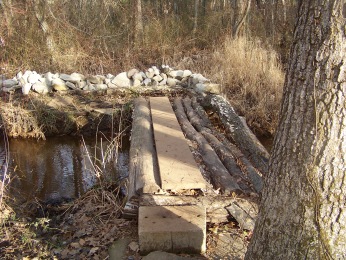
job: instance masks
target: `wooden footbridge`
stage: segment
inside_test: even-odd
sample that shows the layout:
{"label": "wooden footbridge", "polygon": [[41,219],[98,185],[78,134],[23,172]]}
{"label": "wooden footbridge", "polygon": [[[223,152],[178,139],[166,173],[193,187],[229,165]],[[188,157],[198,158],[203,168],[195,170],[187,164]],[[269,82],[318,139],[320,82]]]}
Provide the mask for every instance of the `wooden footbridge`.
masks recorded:
{"label": "wooden footbridge", "polygon": [[[241,121],[232,121],[233,132],[237,126],[246,136],[246,149],[242,150],[238,148],[213,127],[205,112],[196,99],[184,98],[176,98],[173,102],[173,107],[168,97],[151,97],[146,99],[142,97],[134,101],[133,123],[131,138],[129,179],[128,186],[128,202],[125,207],[125,217],[138,217],[138,233],[141,254],[157,250],[179,253],[200,253],[206,251],[206,222],[225,222],[230,214],[234,215],[239,218],[238,222],[244,229],[252,229],[257,211],[257,205],[252,201],[262,189],[262,179],[261,175],[266,166],[267,153]],[[228,113],[226,121],[234,111],[220,105],[219,109],[221,121],[223,114]],[[235,137],[233,133],[232,139],[243,138]],[[250,156],[245,156],[247,152]]]}

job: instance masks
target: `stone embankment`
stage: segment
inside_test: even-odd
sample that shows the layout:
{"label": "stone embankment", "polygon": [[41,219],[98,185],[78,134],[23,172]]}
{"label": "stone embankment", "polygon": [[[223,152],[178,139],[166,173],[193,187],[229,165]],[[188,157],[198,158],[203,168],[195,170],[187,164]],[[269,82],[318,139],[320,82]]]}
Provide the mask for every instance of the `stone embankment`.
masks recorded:
{"label": "stone embankment", "polygon": [[64,92],[72,90],[94,91],[112,89],[137,88],[145,87],[149,88],[170,87],[174,87],[179,86],[192,88],[198,92],[221,93],[220,85],[211,83],[207,78],[200,74],[195,74],[188,70],[176,70],[166,65],[162,65],[160,69],[154,65],[145,71],[141,71],[134,69],[115,75],[110,74],[104,75],[84,75],[76,72],[71,74],[55,73],[48,72],[44,74],[40,74],[34,71],[28,70],[24,72],[18,72],[16,76],[10,79],[6,79],[5,75],[0,75],[0,91],[9,92],[21,89],[22,93],[26,96],[31,91],[43,94],[54,92]]}

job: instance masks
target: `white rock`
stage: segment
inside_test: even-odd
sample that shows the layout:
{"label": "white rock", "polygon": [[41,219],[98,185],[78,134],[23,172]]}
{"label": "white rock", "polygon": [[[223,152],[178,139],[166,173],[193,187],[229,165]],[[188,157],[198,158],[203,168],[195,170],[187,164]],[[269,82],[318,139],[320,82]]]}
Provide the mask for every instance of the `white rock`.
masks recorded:
{"label": "white rock", "polygon": [[2,82],[2,86],[5,88],[10,88],[18,84],[18,81],[14,79],[7,79],[3,81]]}
{"label": "white rock", "polygon": [[151,84],[152,80],[150,78],[146,78],[143,82],[145,86],[147,86]]}
{"label": "white rock", "polygon": [[75,84],[69,81],[65,82],[66,86],[70,89],[76,90],[77,88]]}
{"label": "white rock", "polygon": [[138,80],[142,82],[143,81],[143,77],[142,73],[135,73],[132,77],[133,80]]}
{"label": "white rock", "polygon": [[167,80],[168,77],[167,76],[165,73],[161,73],[160,75],[162,78]]}
{"label": "white rock", "polygon": [[192,75],[192,72],[189,70],[184,70],[183,73],[183,77],[185,77],[183,78],[188,77]]}
{"label": "white rock", "polygon": [[89,84],[86,85],[83,89],[83,90],[92,91],[96,90],[94,85],[89,83]]}
{"label": "white rock", "polygon": [[111,82],[110,82],[108,83],[107,84],[108,88],[113,89],[115,89],[119,87]]}
{"label": "white rock", "polygon": [[25,71],[22,77],[25,81],[27,84],[28,82],[28,78],[31,73],[32,75],[32,71],[28,70],[26,71]]}
{"label": "white rock", "polygon": [[46,81],[45,77],[43,77],[41,76],[38,80],[38,82],[45,83]]}
{"label": "white rock", "polygon": [[32,89],[36,92],[42,94],[46,94],[50,92],[51,90],[47,85],[43,83],[38,81],[39,82],[37,82],[32,85]]}
{"label": "white rock", "polygon": [[136,87],[142,86],[141,85],[142,82],[141,81],[136,79],[137,80],[134,80],[130,83],[132,83],[131,86]]}
{"label": "white rock", "polygon": [[94,86],[96,90],[106,90],[108,88],[106,84],[95,84]]}
{"label": "white rock", "polygon": [[111,80],[110,78],[106,78],[104,82],[106,83],[104,84],[108,84],[112,81]]}
{"label": "white rock", "polygon": [[103,84],[104,77],[100,75],[95,75],[97,76],[92,75],[90,75],[86,77],[86,80],[93,84]]}
{"label": "white rock", "polygon": [[22,76],[18,81],[18,85],[22,87],[23,86],[27,83]]}
{"label": "white rock", "polygon": [[177,85],[179,81],[176,79],[172,78],[168,77],[170,78],[167,78],[167,85],[171,87],[173,87]]}
{"label": "white rock", "polygon": [[26,85],[25,83],[23,87],[22,85],[22,91],[23,95],[28,95],[31,89],[32,85],[31,83],[26,83]]}
{"label": "white rock", "polygon": [[[146,77],[150,79],[152,79],[154,76],[155,75],[153,70],[151,68],[150,67],[148,71],[146,71],[145,73]],[[151,71],[149,71],[150,69],[151,69]]]}
{"label": "white rock", "polygon": [[110,74],[107,74],[106,77],[107,79],[111,79],[114,78],[114,75]]}
{"label": "white rock", "polygon": [[158,85],[162,86],[167,85],[167,79],[164,79],[158,83],[160,84]]}
{"label": "white rock", "polygon": [[22,71],[19,71],[16,75],[16,79],[19,81],[23,76],[23,75]]}
{"label": "white rock", "polygon": [[110,82],[118,86],[119,87],[129,87],[131,85],[131,81],[130,80],[127,76],[127,72],[123,72],[114,77],[114,79]]}
{"label": "white rock", "polygon": [[184,77],[181,79],[181,83],[183,83],[187,82],[189,78],[188,77]]}
{"label": "white rock", "polygon": [[54,73],[56,74],[52,74],[52,79],[56,79],[60,78],[60,77],[59,73]]}
{"label": "white rock", "polygon": [[80,81],[76,83],[76,87],[80,89],[83,89],[87,84],[87,82],[85,81]]}
{"label": "white rock", "polygon": [[151,73],[154,73],[154,69],[153,68],[149,68],[147,71]]}
{"label": "white rock", "polygon": [[174,70],[169,72],[168,71],[168,75],[172,77],[173,78],[182,79],[184,74],[184,71],[182,70]]}
{"label": "white rock", "polygon": [[140,72],[141,75],[143,79],[147,78],[145,73],[144,72]]}
{"label": "white rock", "polygon": [[128,78],[132,78],[133,76],[134,75],[140,71],[136,69],[132,69],[127,72],[127,76]]}
{"label": "white rock", "polygon": [[60,78],[66,81],[73,82],[71,83],[76,83],[85,79],[84,75],[77,73],[72,73],[71,75],[65,74],[60,74]]}
{"label": "white rock", "polygon": [[204,83],[208,81],[210,81],[201,74],[192,74],[190,77],[190,82],[194,85],[196,85],[198,83]]}
{"label": "white rock", "polygon": [[45,78],[45,79],[51,82],[53,79],[53,74],[51,72],[47,72],[47,74],[46,72],[44,76]]}
{"label": "white rock", "polygon": [[[74,73],[71,74],[71,76],[73,79],[77,81],[79,78],[79,81],[81,81],[85,80],[85,76],[83,74],[74,72]],[[101,77],[105,78],[104,76]]]}
{"label": "white rock", "polygon": [[41,77],[40,75],[35,72],[33,72],[28,76],[27,81],[27,82],[33,84],[37,82],[38,82]]}
{"label": "white rock", "polygon": [[195,90],[198,92],[206,92],[214,94],[220,94],[221,92],[221,86],[219,84],[207,83],[197,83],[195,86]]}
{"label": "white rock", "polygon": [[157,75],[153,77],[153,81],[154,80],[158,82],[162,81],[164,79],[159,75]]}
{"label": "white rock", "polygon": [[155,65],[153,68],[154,75],[160,75],[160,71]]}
{"label": "white rock", "polygon": [[66,85],[66,84],[63,80],[59,78],[56,78],[52,80],[52,85],[53,89],[55,89],[57,91],[67,91],[69,89]]}
{"label": "white rock", "polygon": [[5,87],[1,89],[0,90],[2,90],[4,92],[11,92],[16,91],[16,90],[21,88],[21,86],[17,85],[15,85],[9,88],[5,88]]}

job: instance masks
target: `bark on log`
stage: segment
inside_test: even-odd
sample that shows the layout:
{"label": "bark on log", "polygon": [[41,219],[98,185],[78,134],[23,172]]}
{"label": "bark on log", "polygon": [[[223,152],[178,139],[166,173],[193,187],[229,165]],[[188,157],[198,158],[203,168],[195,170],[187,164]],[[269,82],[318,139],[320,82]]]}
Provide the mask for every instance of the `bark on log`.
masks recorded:
{"label": "bark on log", "polygon": [[210,121],[205,111],[199,104],[196,98],[192,98],[192,107],[198,115],[200,119],[198,123],[205,128],[210,129],[212,135],[219,139],[225,148],[234,156],[239,164],[241,169],[246,172],[247,177],[249,181],[253,184],[254,188],[257,192],[261,192],[263,186],[263,182],[262,177],[258,173],[251,163],[237,147],[228,140],[224,135],[220,134],[220,132],[216,130]]}
{"label": "bark on log", "polygon": [[160,182],[156,154],[154,147],[150,111],[148,102],[143,98],[137,98],[134,102],[134,107],[131,139],[130,154],[129,172],[128,195],[128,199],[136,195],[143,193],[154,193],[160,191]]}
{"label": "bark on log", "polygon": [[219,116],[227,132],[232,138],[237,145],[241,150],[250,160],[254,166],[258,169],[264,174],[266,174],[268,170],[269,153],[268,152],[248,127],[248,126],[244,124],[233,108],[223,97],[216,95],[208,95],[203,101],[203,106],[211,107]]}
{"label": "bark on log", "polygon": [[183,99],[183,104],[186,110],[186,113],[191,123],[205,138],[209,143],[216,153],[221,161],[228,171],[236,180],[241,189],[248,193],[252,192],[249,181],[238,166],[233,156],[229,150],[214,136],[209,128],[204,127],[204,123],[198,115],[193,109],[191,105],[191,101],[188,97]]}
{"label": "bark on log", "polygon": [[216,223],[229,222],[231,214],[244,229],[252,230],[254,222],[257,216],[258,212],[258,206],[257,202],[241,198],[237,198],[221,196],[202,196],[198,197],[188,196],[177,196],[159,195],[143,194],[139,201],[139,206],[161,206],[184,205],[198,205],[206,207],[207,218],[207,222]]}
{"label": "bark on log", "polygon": [[194,141],[198,144],[202,158],[205,164],[208,168],[211,174],[211,179],[213,183],[216,188],[220,188],[222,192],[226,194],[237,193],[241,193],[243,192],[237,183],[235,179],[231,176],[209,144],[206,140],[201,134],[196,131],[187,118],[180,98],[176,98],[174,101],[175,110],[177,118],[184,132],[189,139]]}

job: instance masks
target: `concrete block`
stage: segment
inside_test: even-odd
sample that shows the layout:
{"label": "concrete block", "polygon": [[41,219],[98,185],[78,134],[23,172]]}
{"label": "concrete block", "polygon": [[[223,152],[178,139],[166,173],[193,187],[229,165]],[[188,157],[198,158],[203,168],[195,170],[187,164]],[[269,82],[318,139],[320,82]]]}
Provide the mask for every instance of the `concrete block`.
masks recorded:
{"label": "concrete block", "polygon": [[193,205],[189,206],[143,206],[139,208],[138,225],[140,252],[143,254],[158,250],[176,253],[203,253],[206,249],[206,209],[202,206]]}

